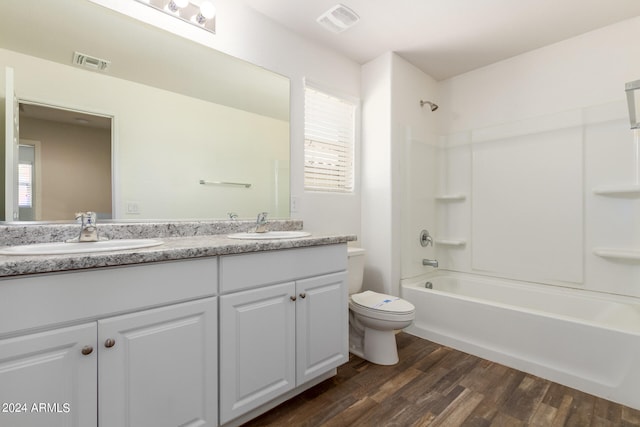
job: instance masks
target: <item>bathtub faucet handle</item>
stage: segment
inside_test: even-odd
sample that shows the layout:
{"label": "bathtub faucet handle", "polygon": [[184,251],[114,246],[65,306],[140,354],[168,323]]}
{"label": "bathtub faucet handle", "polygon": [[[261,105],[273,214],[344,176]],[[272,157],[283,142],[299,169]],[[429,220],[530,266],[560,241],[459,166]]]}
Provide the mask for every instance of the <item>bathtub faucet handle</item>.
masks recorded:
{"label": "bathtub faucet handle", "polygon": [[425,247],[430,245],[433,246],[433,239],[430,235],[428,231],[423,229],[420,233],[420,243],[422,247]]}

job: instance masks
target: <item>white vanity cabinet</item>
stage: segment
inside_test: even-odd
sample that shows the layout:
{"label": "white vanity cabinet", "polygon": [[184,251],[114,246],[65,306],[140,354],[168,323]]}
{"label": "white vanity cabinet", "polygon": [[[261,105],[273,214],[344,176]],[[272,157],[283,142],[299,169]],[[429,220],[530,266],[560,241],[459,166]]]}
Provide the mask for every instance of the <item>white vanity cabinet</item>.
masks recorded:
{"label": "white vanity cabinet", "polygon": [[204,299],[102,320],[98,320],[98,343],[99,427],[138,426],[169,427],[186,425],[217,426],[217,300],[213,297]]}
{"label": "white vanity cabinet", "polygon": [[330,371],[348,360],[348,307],[346,281],[346,244],[265,252],[221,257],[220,266],[220,423],[225,424]]}
{"label": "white vanity cabinet", "polygon": [[97,358],[96,353],[97,323],[92,323],[57,329],[40,333],[0,340],[0,412],[0,425],[16,427],[97,426]]}
{"label": "white vanity cabinet", "polygon": [[17,278],[0,280],[0,406],[0,426],[101,426],[169,426],[184,425],[217,426],[217,296],[217,258],[202,259]]}

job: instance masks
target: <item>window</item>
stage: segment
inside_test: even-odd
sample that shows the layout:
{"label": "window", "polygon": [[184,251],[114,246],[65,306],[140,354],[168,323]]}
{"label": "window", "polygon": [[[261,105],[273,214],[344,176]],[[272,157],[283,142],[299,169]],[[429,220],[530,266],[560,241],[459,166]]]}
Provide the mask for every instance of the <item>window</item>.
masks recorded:
{"label": "window", "polygon": [[32,184],[32,164],[28,163],[18,163],[18,206],[22,208],[31,208],[32,206],[33,187]]}
{"label": "window", "polygon": [[306,191],[319,191],[349,193],[354,190],[354,148],[356,113],[356,102],[336,97],[323,92],[312,87],[305,86],[305,139],[304,152],[305,156],[304,171],[304,186]]}

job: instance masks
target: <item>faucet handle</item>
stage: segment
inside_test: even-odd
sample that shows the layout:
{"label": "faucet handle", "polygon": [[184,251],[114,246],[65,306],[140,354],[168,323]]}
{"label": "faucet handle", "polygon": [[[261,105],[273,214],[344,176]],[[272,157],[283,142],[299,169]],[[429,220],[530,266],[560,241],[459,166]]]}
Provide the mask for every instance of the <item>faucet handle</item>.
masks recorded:
{"label": "faucet handle", "polygon": [[95,226],[96,222],[97,214],[94,212],[89,211],[85,212],[76,212],[75,214],[75,218],[76,220],[80,219],[83,227],[86,226]]}
{"label": "faucet handle", "polygon": [[263,225],[267,223],[267,218],[268,212],[260,212],[257,216],[256,224]]}
{"label": "faucet handle", "polygon": [[257,233],[263,233],[267,232],[267,212],[262,212],[257,215],[255,231]]}
{"label": "faucet handle", "polygon": [[420,243],[422,247],[425,247],[430,245],[433,246],[433,239],[430,235],[428,231],[423,229],[420,234]]}

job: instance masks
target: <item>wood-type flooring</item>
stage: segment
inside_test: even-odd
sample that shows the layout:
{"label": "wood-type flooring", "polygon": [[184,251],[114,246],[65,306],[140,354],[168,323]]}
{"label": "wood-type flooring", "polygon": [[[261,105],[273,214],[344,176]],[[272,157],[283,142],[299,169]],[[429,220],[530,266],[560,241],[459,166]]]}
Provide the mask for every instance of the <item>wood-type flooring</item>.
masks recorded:
{"label": "wood-type flooring", "polygon": [[578,427],[601,426],[640,426],[640,411],[593,396],[523,372],[519,371],[401,332],[397,337],[400,362],[394,366],[375,365],[352,355],[349,362],[340,367],[336,376],[321,383],[244,425],[244,427],[271,426],[341,426],[389,427],[422,426],[574,426]]}

